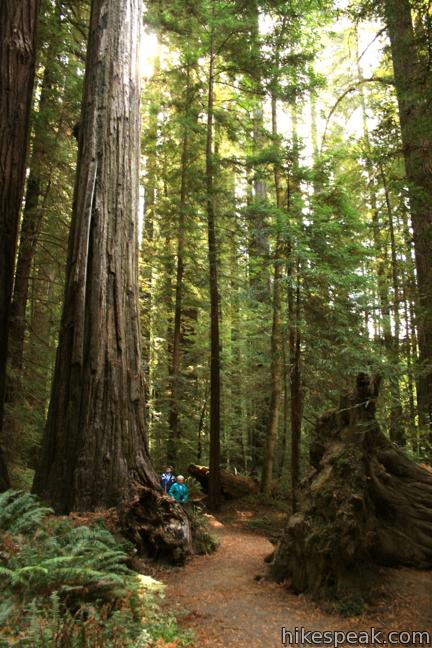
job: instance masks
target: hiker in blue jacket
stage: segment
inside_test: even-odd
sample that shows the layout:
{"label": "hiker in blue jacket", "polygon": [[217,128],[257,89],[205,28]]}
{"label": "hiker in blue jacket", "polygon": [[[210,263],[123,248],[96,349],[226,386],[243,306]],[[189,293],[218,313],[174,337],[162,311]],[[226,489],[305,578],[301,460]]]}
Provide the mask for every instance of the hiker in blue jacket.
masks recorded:
{"label": "hiker in blue jacket", "polygon": [[169,493],[171,486],[176,482],[175,477],[172,472],[172,467],[168,466],[165,471],[161,476],[160,480],[160,484],[164,492],[165,493]]}
{"label": "hiker in blue jacket", "polygon": [[169,495],[175,499],[179,503],[183,504],[187,502],[189,498],[189,493],[187,485],[184,482],[184,478],[181,474],[177,476],[177,481],[170,487],[169,491]]}

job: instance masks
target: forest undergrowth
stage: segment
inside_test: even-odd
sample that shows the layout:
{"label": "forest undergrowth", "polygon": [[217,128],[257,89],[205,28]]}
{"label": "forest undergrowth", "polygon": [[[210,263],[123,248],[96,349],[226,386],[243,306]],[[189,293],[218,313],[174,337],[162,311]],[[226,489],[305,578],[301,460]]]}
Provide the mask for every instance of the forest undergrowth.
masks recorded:
{"label": "forest undergrowth", "polygon": [[107,648],[182,647],[189,644],[191,633],[180,631],[174,616],[161,609],[164,596],[164,585],[145,575],[135,572],[128,566],[135,550],[130,543],[113,535],[106,527],[103,513],[88,516],[54,517],[51,510],[41,505],[35,497],[24,492],[8,491],[0,495],[0,647],[13,646],[33,648]]}

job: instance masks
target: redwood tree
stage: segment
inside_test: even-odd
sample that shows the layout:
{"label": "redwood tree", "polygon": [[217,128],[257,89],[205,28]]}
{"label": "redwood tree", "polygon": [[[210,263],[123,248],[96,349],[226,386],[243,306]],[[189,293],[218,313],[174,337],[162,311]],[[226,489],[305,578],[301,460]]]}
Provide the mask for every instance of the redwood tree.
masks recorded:
{"label": "redwood tree", "polygon": [[384,0],[384,10],[388,33],[390,39],[396,91],[398,102],[406,176],[409,183],[409,191],[417,275],[418,297],[418,306],[417,313],[420,372],[418,384],[418,400],[420,423],[428,428],[430,442],[432,438],[432,267],[430,260],[432,249],[432,157],[431,149],[432,107],[432,91],[429,68],[418,52],[409,0]]}
{"label": "redwood tree", "polygon": [[220,341],[219,318],[218,258],[218,251],[216,235],[216,216],[215,212],[213,176],[214,172],[213,139],[215,64],[214,37],[212,26],[210,46],[207,115],[206,168],[206,180],[207,198],[206,203],[208,226],[209,289],[210,293],[210,335],[211,341],[210,376],[210,454],[209,507],[215,511],[219,509],[221,500],[220,475],[220,405],[221,395],[220,372]]}
{"label": "redwood tree", "polygon": [[[129,502],[122,517],[129,532],[135,537],[132,529],[138,517],[140,526],[138,541],[158,552],[165,539],[164,553],[185,545],[188,527],[183,511],[160,494],[155,473],[150,461],[145,434],[144,393],[138,308],[137,255],[137,221],[140,151],[140,125],[139,48],[142,0],[93,0],[91,13],[76,181],[68,257],[65,295],[59,344],[41,461],[35,477],[34,490],[48,500],[58,512],[82,511],[119,504],[122,499]],[[143,530],[147,532],[147,541],[143,537]]]}
{"label": "redwood tree", "polygon": [[[30,110],[34,80],[36,49],[36,29],[40,0],[3,0],[0,4],[0,341],[0,431],[3,420],[11,297],[12,293],[19,218],[24,186]],[[0,489],[7,487],[9,482],[6,466],[0,449]]]}
{"label": "redwood tree", "polygon": [[[271,343],[271,396],[269,417],[266,431],[264,460],[261,483],[262,493],[271,494],[274,457],[279,421],[279,415],[281,396],[281,290],[282,268],[281,262],[282,252],[282,244],[279,221],[278,223],[274,254],[273,299],[273,309]],[[283,206],[283,190],[281,184],[281,171],[279,161],[274,163],[274,177],[276,200],[276,207],[281,210]],[[275,146],[277,146],[278,140],[277,115],[277,103],[276,94],[272,93],[272,133]],[[281,217],[278,212],[277,219]]]}

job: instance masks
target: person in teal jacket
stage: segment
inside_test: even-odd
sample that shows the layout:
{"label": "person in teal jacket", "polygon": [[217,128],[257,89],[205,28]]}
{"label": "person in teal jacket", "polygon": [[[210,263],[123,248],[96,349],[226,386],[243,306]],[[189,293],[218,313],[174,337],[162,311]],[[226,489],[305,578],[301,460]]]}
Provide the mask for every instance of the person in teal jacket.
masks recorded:
{"label": "person in teal jacket", "polygon": [[184,482],[184,478],[181,474],[177,476],[177,481],[170,487],[169,491],[169,495],[174,498],[178,502],[183,504],[187,502],[189,498],[189,493],[187,485]]}

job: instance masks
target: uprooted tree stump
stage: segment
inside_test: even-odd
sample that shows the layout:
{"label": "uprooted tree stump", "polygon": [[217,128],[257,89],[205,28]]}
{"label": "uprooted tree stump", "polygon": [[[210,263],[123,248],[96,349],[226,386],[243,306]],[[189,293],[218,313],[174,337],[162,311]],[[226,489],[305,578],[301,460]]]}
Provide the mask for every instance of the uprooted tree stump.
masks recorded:
{"label": "uprooted tree stump", "polygon": [[[222,468],[220,472],[221,478],[221,487],[222,495],[229,499],[236,499],[248,495],[257,493],[259,488],[258,483],[251,477],[240,475],[236,475]],[[200,482],[204,492],[208,493],[209,473],[209,468],[205,466],[200,466],[192,463],[188,468],[188,473]]]}
{"label": "uprooted tree stump", "polygon": [[432,567],[432,475],[411,460],[390,442],[380,429],[374,415],[380,381],[360,373],[354,394],[342,397],[339,409],[325,414],[317,422],[310,450],[310,459],[314,470],[303,485],[299,511],[291,516],[277,549],[271,567],[272,574],[279,581],[288,579],[295,592],[309,592],[314,598],[337,599],[347,598],[365,600],[377,579],[377,566],[396,566],[401,565],[427,569]]}
{"label": "uprooted tree stump", "polygon": [[136,547],[139,554],[156,560],[177,564],[183,564],[192,551],[192,542],[189,522],[186,514],[182,506],[156,490],[137,484],[134,488],[133,494],[120,504],[117,509],[122,532]]}

